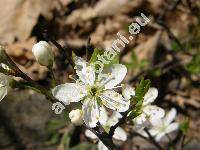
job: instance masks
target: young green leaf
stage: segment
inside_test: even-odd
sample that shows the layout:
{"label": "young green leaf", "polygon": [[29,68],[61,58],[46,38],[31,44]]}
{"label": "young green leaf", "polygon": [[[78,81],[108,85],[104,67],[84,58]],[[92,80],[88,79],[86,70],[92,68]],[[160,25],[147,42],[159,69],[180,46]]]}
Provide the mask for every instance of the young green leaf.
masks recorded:
{"label": "young green leaf", "polygon": [[189,118],[186,118],[180,125],[180,130],[184,133],[186,133],[189,127]]}
{"label": "young green leaf", "polygon": [[146,80],[142,79],[139,84],[140,85],[136,86],[135,97],[134,96],[131,100],[131,102],[135,105],[134,110],[131,111],[128,116],[132,119],[136,117],[141,113],[141,109],[143,102],[145,94],[146,94],[150,87],[150,82],[151,84],[150,80]]}
{"label": "young green leaf", "polygon": [[200,72],[200,53],[198,54],[196,54],[192,59],[186,66],[186,70],[193,74],[199,74]]}
{"label": "young green leaf", "polygon": [[97,56],[99,55],[102,55],[104,53],[102,51],[96,48],[95,48],[93,53],[90,59],[90,63],[93,63],[97,61],[98,60]]}

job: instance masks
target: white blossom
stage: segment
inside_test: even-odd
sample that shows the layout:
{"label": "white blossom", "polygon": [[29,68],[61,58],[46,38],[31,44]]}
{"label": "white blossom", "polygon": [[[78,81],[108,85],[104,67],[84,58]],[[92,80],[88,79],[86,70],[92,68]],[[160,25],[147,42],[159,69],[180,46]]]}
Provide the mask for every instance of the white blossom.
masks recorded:
{"label": "white blossom", "polygon": [[[155,121],[152,127],[149,131],[151,135],[155,137],[156,141],[160,141],[165,135],[170,133],[178,129],[179,128],[179,124],[175,122],[173,123],[172,123],[176,116],[176,112],[177,113],[175,108],[172,108],[165,117],[162,118],[158,120],[157,121],[156,123]],[[143,132],[142,134],[147,137],[149,136],[147,134]]]}
{"label": "white blossom", "polygon": [[[159,119],[163,117],[164,115],[164,110],[158,106],[152,105],[150,104],[157,98],[158,94],[158,90],[155,88],[150,88],[145,95],[144,98],[141,110],[141,114],[135,118],[133,120],[134,123],[136,128],[142,128],[147,126]],[[122,92],[123,96],[127,99],[129,99],[133,96],[135,96],[135,92],[133,88],[132,88],[128,85],[126,85]]]}
{"label": "white blossom", "polygon": [[72,102],[77,102],[81,101],[83,103],[82,107],[83,115],[83,119],[86,125],[90,127],[95,127],[99,119],[100,115],[100,109],[101,105],[103,105],[110,109],[115,110],[119,112],[124,112],[129,109],[130,101],[125,100],[121,95],[113,90],[124,78],[127,72],[127,68],[121,64],[116,64],[111,66],[108,70],[104,71],[104,75],[100,74],[95,74],[95,70],[92,64],[87,63],[86,61],[79,57],[75,57],[75,65],[76,72],[79,78],[75,83],[68,83],[59,85],[55,87],[52,91],[53,95],[59,100],[66,104],[70,104]]}
{"label": "white blossom", "polygon": [[8,76],[2,73],[0,73],[0,101],[5,97],[11,88],[9,85],[9,84],[11,80],[12,79]]}
{"label": "white blossom", "polygon": [[53,65],[54,58],[53,51],[50,45],[45,41],[41,41],[37,43],[33,46],[32,51],[37,61],[40,65],[46,66],[48,67]]}
{"label": "white blossom", "polygon": [[156,98],[157,98],[158,94],[158,90],[155,88],[150,88],[145,95],[144,98],[141,110],[141,114],[135,118],[133,120],[136,126],[136,127],[143,128],[141,127],[146,127],[152,124],[161,118],[164,117],[165,112],[164,111],[163,109],[155,105],[151,105],[152,101],[153,103]]}
{"label": "white blossom", "polygon": [[83,112],[79,109],[75,109],[77,110],[73,110],[69,113],[69,117],[71,121],[74,125],[79,126],[83,124],[82,113]]}
{"label": "white blossom", "polygon": [[[116,124],[122,116],[121,115],[121,114],[115,111],[113,113],[110,117],[108,117],[107,112],[104,107],[101,107],[100,113],[100,117],[99,121],[102,126],[105,130],[105,131],[109,133],[110,128]],[[113,139],[122,141],[126,141],[127,139],[127,135],[123,128],[119,127],[118,126],[115,130],[113,137]],[[98,140],[98,137],[93,133],[89,130],[88,129],[85,131],[85,135],[90,138],[94,140]],[[108,150],[108,149],[99,139],[98,144],[98,149],[101,150]]]}

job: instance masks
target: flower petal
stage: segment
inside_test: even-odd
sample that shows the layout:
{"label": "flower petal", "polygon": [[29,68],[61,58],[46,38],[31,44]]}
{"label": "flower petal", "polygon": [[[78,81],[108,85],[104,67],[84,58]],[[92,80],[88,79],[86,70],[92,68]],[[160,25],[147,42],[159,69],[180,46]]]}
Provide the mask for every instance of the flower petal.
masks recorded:
{"label": "flower petal", "polygon": [[108,90],[104,91],[100,97],[102,99],[102,103],[107,107],[113,110],[115,110],[119,112],[126,112],[124,111],[128,110],[130,103],[130,101],[125,101],[125,99],[118,93],[112,90]]}
{"label": "flower petal", "polygon": [[85,60],[79,57],[75,57],[75,63],[76,67],[75,67],[77,75],[78,75],[80,80],[84,83],[86,84],[93,85],[95,80],[95,71],[93,67],[89,65],[88,64]]}
{"label": "flower petal", "polygon": [[157,98],[158,94],[158,90],[155,88],[150,88],[146,94],[145,93],[143,105],[146,105],[151,103]]}
{"label": "flower petal", "polygon": [[99,120],[100,124],[104,126],[105,125],[106,125],[108,118],[107,112],[104,106],[101,106],[100,109],[100,115]]}
{"label": "flower petal", "polygon": [[163,136],[165,136],[165,133],[163,132],[161,132],[157,134],[155,138],[156,141],[160,141]]}
{"label": "flower petal", "polygon": [[124,65],[120,64],[115,64],[111,66],[105,73],[106,74],[109,76],[100,82],[105,86],[105,89],[111,89],[113,88],[120,83],[121,83],[125,76],[127,72],[127,68]]}
{"label": "flower petal", "polygon": [[98,150],[108,150],[108,149],[99,139],[98,146]]}
{"label": "flower petal", "polygon": [[113,138],[117,140],[126,141],[127,139],[127,135],[125,131],[120,127],[117,127],[115,130],[113,137]]}
{"label": "flower petal", "polygon": [[141,114],[135,118],[133,120],[135,127],[138,129],[145,127],[146,127],[146,119],[147,121],[146,116],[143,112],[142,114]]}
{"label": "flower petal", "polygon": [[5,97],[10,89],[10,87],[8,86],[3,86],[1,87],[0,88],[0,101]]}
{"label": "flower petal", "polygon": [[0,73],[0,85],[7,86],[9,86],[9,82],[11,81],[11,77],[6,75],[2,73]]}
{"label": "flower petal", "polygon": [[96,127],[96,125],[99,119],[99,114],[100,112],[99,107],[96,100],[94,99],[86,98],[84,101],[82,108],[83,112],[83,117],[84,121],[87,126],[92,128],[95,127]]}
{"label": "flower petal", "polygon": [[[152,136],[156,136],[159,132],[160,131],[155,129],[152,129],[148,130],[149,132]],[[143,130],[141,132],[137,132],[144,136],[148,138],[149,137],[147,133]]]}
{"label": "flower petal", "polygon": [[169,125],[175,118],[177,113],[175,108],[172,108],[167,114],[164,120],[167,125]]}
{"label": "flower petal", "polygon": [[98,138],[97,137],[94,133],[87,129],[85,132],[86,137],[87,137],[94,140]]}
{"label": "flower petal", "polygon": [[157,106],[153,105],[148,105],[144,107],[143,110],[143,111],[147,118],[150,123],[154,125],[157,124],[158,120],[159,120],[164,117],[165,113],[165,111],[161,108]]}
{"label": "flower petal", "polygon": [[121,117],[122,119],[122,115],[118,112],[114,111],[110,118],[107,120],[107,126],[111,127],[112,126],[113,126],[118,122]]}
{"label": "flower petal", "polygon": [[67,84],[62,84],[55,87],[52,91],[53,96],[57,98],[58,100],[63,102],[67,105],[71,104],[69,103],[72,102],[77,102],[81,100],[85,95],[86,97],[86,91],[84,86],[81,86],[77,84],[73,83],[65,83]]}
{"label": "flower petal", "polygon": [[11,88],[9,85],[10,80],[11,82],[11,77],[6,75],[2,73],[0,73],[0,101],[6,96],[8,92]]}
{"label": "flower petal", "polygon": [[131,96],[135,96],[135,91],[131,86],[127,85],[126,84],[122,92],[123,97],[127,100],[130,100],[131,98]]}
{"label": "flower petal", "polygon": [[179,124],[177,123],[173,123],[169,125],[166,130],[166,133],[169,133],[174,131],[178,129],[179,128]]}

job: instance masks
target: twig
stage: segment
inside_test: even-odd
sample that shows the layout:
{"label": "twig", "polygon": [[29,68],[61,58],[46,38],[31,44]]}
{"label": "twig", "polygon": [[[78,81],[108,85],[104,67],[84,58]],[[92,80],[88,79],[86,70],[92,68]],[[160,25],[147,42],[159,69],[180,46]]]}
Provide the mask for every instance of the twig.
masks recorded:
{"label": "twig", "polygon": [[153,144],[160,150],[164,150],[163,149],[159,144],[160,143],[156,142],[154,138],[150,133],[147,128],[144,128],[144,130],[148,135]]}
{"label": "twig", "polygon": [[167,32],[170,38],[176,42],[179,46],[180,47],[182,48],[180,49],[184,49],[183,45],[181,43],[177,37],[176,39],[176,37],[171,31],[167,25],[165,24],[164,20],[165,14],[169,11],[173,11],[177,8],[178,4],[180,4],[182,0],[177,0],[173,3],[163,11],[163,13],[157,18],[156,22],[164,28]]}
{"label": "twig", "polygon": [[49,69],[51,75],[52,81],[51,82],[53,83],[51,83],[53,87],[56,86],[57,83],[56,80],[53,70],[52,66],[51,68],[50,66]]}
{"label": "twig", "polygon": [[111,127],[109,133],[109,135],[112,139],[112,135],[113,136],[116,129],[118,127],[126,122],[126,120],[127,116],[130,111],[130,109],[127,111],[121,116],[124,116],[120,119],[119,120],[115,125]]}
{"label": "twig", "polygon": [[86,60],[88,60],[89,56],[88,58],[89,54],[90,45],[91,43],[90,44],[91,40],[91,39],[92,38],[88,37],[86,47]]}
{"label": "twig", "polygon": [[112,138],[110,138],[109,134],[108,134],[103,130],[105,129],[99,129],[98,127],[94,128],[90,128],[86,126],[85,127],[95,134],[99,139],[99,140],[103,141],[102,142],[108,149],[113,150],[117,150],[117,148],[115,144],[113,142]]}

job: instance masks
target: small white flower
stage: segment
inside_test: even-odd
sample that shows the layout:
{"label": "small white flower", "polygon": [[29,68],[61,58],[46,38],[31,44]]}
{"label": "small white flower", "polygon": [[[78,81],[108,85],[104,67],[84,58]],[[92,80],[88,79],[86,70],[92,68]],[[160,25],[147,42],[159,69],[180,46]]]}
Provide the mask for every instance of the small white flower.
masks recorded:
{"label": "small white flower", "polygon": [[12,79],[8,76],[2,73],[0,73],[0,101],[5,97],[11,88],[9,85],[9,83],[11,80]]}
{"label": "small white flower", "polygon": [[[160,119],[159,121],[158,119],[156,123],[155,121],[152,127],[149,131],[151,135],[155,137],[156,141],[160,141],[162,137],[169,133],[170,133],[178,129],[179,125],[179,124],[175,122],[173,123],[172,123],[176,116],[176,109],[174,108],[172,108],[165,117]],[[147,137],[149,136],[147,134],[143,132],[143,135]]]}
{"label": "small white flower", "polygon": [[79,126],[83,124],[82,111],[79,109],[75,109],[77,110],[72,110],[69,114],[69,118],[70,118],[72,123],[77,126]]}
{"label": "small white flower", "polygon": [[[163,117],[164,115],[164,110],[161,108],[157,106],[153,105],[150,104],[157,98],[158,94],[158,90],[155,88],[150,88],[146,94],[145,93],[144,99],[141,110],[141,114],[135,118],[133,119],[134,125],[135,123],[136,128],[141,128],[145,127],[159,119]],[[127,85],[126,86],[123,91],[123,96],[127,99],[132,97],[130,96],[135,96],[135,92],[134,89]]]}
{"label": "small white flower", "polygon": [[[101,107],[100,112],[100,117],[99,121],[102,126],[105,130],[107,132],[109,132],[110,128],[116,124],[122,116],[121,115],[121,114],[115,111],[113,113],[111,116],[112,117],[108,117],[107,113],[104,107]],[[121,127],[117,127],[115,130],[113,137],[113,138],[117,140],[126,141],[127,139],[127,135],[125,131]],[[86,130],[85,133],[86,136],[94,140],[98,140],[98,137],[93,133],[89,130]],[[98,145],[98,149],[101,150],[108,150],[108,149],[99,139]]]}
{"label": "small white flower", "polygon": [[121,95],[113,90],[124,78],[127,72],[127,70],[125,66],[120,64],[116,64],[111,67],[106,73],[105,76],[99,75],[101,74],[96,75],[95,72],[93,65],[86,62],[86,61],[79,57],[75,57],[76,72],[79,78],[76,83],[68,83],[60,85],[59,85],[52,90],[53,95],[59,100],[65,103],[65,104],[69,104],[72,102],[78,102],[82,100],[83,105],[82,106],[83,115],[83,119],[86,125],[90,127],[95,127],[97,123],[99,120],[100,114],[99,116],[100,107],[101,105],[105,105],[106,107],[119,112],[124,112],[129,109],[130,101],[126,101]]}
{"label": "small white flower", "polygon": [[48,67],[53,65],[54,58],[53,51],[50,45],[45,41],[41,41],[37,43],[33,46],[32,51],[36,59],[40,65],[46,66]]}

